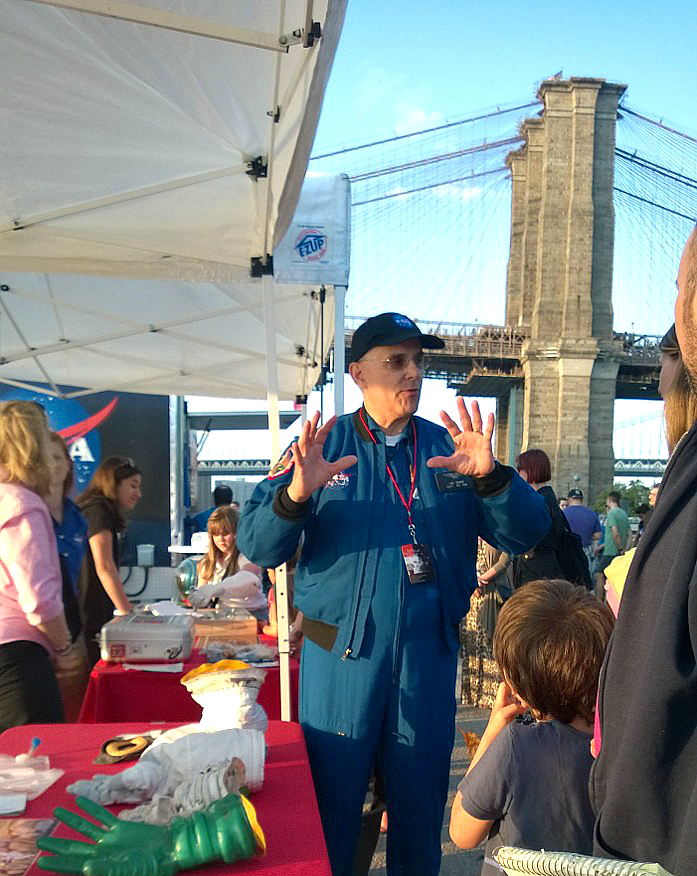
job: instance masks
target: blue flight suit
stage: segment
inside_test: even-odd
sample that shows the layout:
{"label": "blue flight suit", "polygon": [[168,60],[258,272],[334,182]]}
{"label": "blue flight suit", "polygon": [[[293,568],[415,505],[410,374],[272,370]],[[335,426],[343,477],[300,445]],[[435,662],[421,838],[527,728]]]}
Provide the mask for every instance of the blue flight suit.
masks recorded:
{"label": "blue flight suit", "polygon": [[[304,504],[292,503],[286,492],[293,474],[288,455],[256,489],[242,516],[236,539],[242,553],[265,567],[276,566],[292,555],[303,532],[305,538],[295,578],[295,605],[303,611],[305,640],[301,664],[300,713],[334,876],[350,876],[365,792],[377,754],[384,777],[390,826],[387,837],[389,874],[437,874],[440,866],[440,834],[447,795],[454,730],[458,623],[467,611],[469,595],[476,585],[475,562],[478,535],[509,553],[519,553],[535,545],[551,526],[543,501],[513,470],[499,466],[486,478],[438,477],[425,465],[427,458],[453,453],[452,441],[444,428],[414,416],[416,448],[411,424],[395,448],[387,447],[382,431],[362,408],[363,420],[373,433],[375,444],[358,413],[340,418],[325,441],[324,454],[328,460],[355,453],[358,463],[330,480]],[[431,548],[436,574],[433,582],[410,584],[400,546],[411,543],[407,513],[386,471],[388,461],[404,498],[408,499],[413,470],[416,484],[411,509],[417,540]]]}

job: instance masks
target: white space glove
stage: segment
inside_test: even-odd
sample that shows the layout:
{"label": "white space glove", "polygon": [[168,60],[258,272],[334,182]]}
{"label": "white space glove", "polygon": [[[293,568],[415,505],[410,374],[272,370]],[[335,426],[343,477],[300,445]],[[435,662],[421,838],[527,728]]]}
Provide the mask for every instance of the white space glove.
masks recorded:
{"label": "white space glove", "polygon": [[190,592],[188,597],[189,601],[194,608],[200,608],[207,607],[213,599],[222,595],[223,591],[223,586],[221,582],[217,584],[205,584]]}

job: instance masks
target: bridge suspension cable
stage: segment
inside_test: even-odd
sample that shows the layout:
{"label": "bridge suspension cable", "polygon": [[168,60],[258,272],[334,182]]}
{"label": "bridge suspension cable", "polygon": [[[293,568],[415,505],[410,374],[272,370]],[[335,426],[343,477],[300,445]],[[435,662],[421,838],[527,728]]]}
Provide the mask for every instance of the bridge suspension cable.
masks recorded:
{"label": "bridge suspension cable", "polygon": [[540,102],[536,100],[530,102],[502,108],[498,107],[492,111],[435,126],[429,128],[351,146],[316,155],[312,155],[310,160],[319,160],[361,150],[412,138],[443,131],[470,123],[477,122],[511,113],[518,113],[524,110],[541,106]]}
{"label": "bridge suspension cable", "polygon": [[667,132],[678,136],[694,143],[697,143],[697,138],[683,131],[678,130],[672,127],[665,125],[662,120],[653,119],[634,110],[623,104],[620,108],[622,112],[630,114],[648,123],[656,126]]}

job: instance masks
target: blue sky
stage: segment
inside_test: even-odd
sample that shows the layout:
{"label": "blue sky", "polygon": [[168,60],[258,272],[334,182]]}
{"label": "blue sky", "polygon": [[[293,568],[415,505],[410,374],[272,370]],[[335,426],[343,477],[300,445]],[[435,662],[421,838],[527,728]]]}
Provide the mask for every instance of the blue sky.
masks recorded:
{"label": "blue sky", "polygon": [[491,4],[444,0],[431,4],[409,0],[349,0],[346,19],[326,95],[314,150],[323,152],[327,147],[364,141],[385,134],[417,130],[446,119],[463,117],[472,111],[534,97],[537,82],[562,70],[565,76],[594,76],[628,84],[631,104],[694,130],[697,83],[695,40],[697,33],[697,4],[683,0],[669,5],[641,0],[558,4],[536,2]]}
{"label": "blue sky", "polygon": [[[410,132],[474,115],[479,111],[533,100],[539,81],[562,70],[565,76],[592,76],[628,84],[627,101],[635,109],[693,134],[697,129],[697,64],[695,60],[695,36],[697,32],[697,5],[683,0],[668,7],[654,2],[587,2],[580,4],[518,3],[491,4],[444,0],[431,4],[409,0],[349,0],[346,20],[326,93],[313,153]],[[257,456],[266,445],[266,435],[249,433],[230,452],[225,435],[211,435],[204,456]],[[424,392],[420,413],[433,419],[442,405],[454,410],[453,394],[434,381]],[[616,420],[621,421],[659,410],[661,405],[617,403]],[[663,297],[656,334],[668,328],[672,304]],[[360,300],[360,290],[349,288],[347,313],[356,313],[351,300]],[[359,398],[351,386],[347,387],[347,410],[358,403]],[[624,324],[634,320],[630,309],[622,314]],[[198,408],[212,409],[214,403],[200,401]],[[331,408],[331,392],[327,392],[325,405]],[[430,317],[430,313],[411,313],[417,317]],[[630,450],[616,447],[616,452],[629,454]],[[674,276],[665,281],[673,289]],[[310,407],[319,404],[315,393]],[[675,265],[680,254],[676,246]]]}

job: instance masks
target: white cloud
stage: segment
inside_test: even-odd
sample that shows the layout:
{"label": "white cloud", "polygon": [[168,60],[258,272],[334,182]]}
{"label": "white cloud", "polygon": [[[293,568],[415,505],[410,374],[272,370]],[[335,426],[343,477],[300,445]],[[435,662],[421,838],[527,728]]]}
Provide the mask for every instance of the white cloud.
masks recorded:
{"label": "white cloud", "polygon": [[394,110],[397,117],[394,126],[395,134],[400,135],[407,134],[438,126],[445,122],[444,116],[439,112],[428,112],[415,105],[405,103],[400,101],[394,105]]}
{"label": "white cloud", "polygon": [[[358,66],[358,75],[354,94],[357,112],[364,116],[377,112],[383,120],[386,128],[391,129],[398,135],[408,134],[442,124],[445,120],[443,113],[422,109],[430,102],[427,95],[420,87],[411,85],[402,74],[395,74],[378,65],[364,62]],[[405,100],[405,93],[410,96]]]}
{"label": "white cloud", "polygon": [[443,199],[449,199],[462,202],[466,202],[479,196],[483,191],[481,187],[473,186],[468,186],[463,182],[447,183],[436,187],[432,190],[436,196]]}

